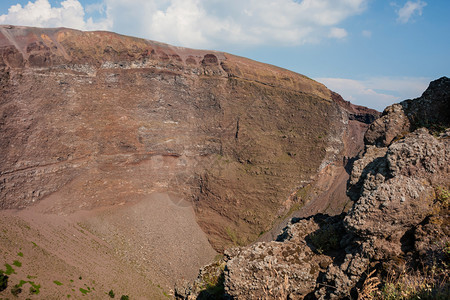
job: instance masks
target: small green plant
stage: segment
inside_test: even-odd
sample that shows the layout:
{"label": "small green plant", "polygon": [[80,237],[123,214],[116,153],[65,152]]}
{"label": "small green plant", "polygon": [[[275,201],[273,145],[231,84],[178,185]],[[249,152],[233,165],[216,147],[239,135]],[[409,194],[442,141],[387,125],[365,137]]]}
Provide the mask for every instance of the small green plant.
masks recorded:
{"label": "small green plant", "polygon": [[436,195],[436,199],[445,206],[447,206],[449,205],[450,195],[450,191],[445,188],[446,187],[438,186],[435,190]]}
{"label": "small green plant", "polygon": [[27,284],[27,281],[21,280],[20,281],[18,285],[20,287],[22,287],[26,282]]}
{"label": "small green plant", "polygon": [[17,267],[21,267],[22,265],[22,263],[20,261],[16,260],[13,262],[13,265]]}
{"label": "small green plant", "polygon": [[55,280],[53,281],[56,285],[60,286],[64,284],[59,281]]}
{"label": "small green plant", "polygon": [[32,281],[28,281],[29,284],[31,285],[30,290],[30,294],[33,294],[38,295],[40,292],[41,285],[40,284],[36,284],[36,283]]}
{"label": "small green plant", "polygon": [[18,285],[15,285],[15,286],[11,288],[11,293],[16,297],[22,292],[22,288]]}
{"label": "small green plant", "polygon": [[85,295],[89,293],[91,291],[81,288],[79,288],[79,291],[83,294]]}
{"label": "small green plant", "polygon": [[121,300],[129,300],[129,296],[127,295],[122,295],[120,299]]}
{"label": "small green plant", "polygon": [[17,255],[21,257],[23,257],[23,253],[22,252],[18,252]]}
{"label": "small green plant", "polygon": [[113,290],[111,290],[108,292],[108,296],[111,298],[115,298],[115,294]]}
{"label": "small green plant", "polygon": [[39,292],[34,286],[30,286],[29,291],[30,294],[38,294]]}
{"label": "small green plant", "polygon": [[10,275],[14,273],[15,275],[15,271],[12,267],[12,266],[6,263],[5,262],[6,271],[3,272],[7,275]]}

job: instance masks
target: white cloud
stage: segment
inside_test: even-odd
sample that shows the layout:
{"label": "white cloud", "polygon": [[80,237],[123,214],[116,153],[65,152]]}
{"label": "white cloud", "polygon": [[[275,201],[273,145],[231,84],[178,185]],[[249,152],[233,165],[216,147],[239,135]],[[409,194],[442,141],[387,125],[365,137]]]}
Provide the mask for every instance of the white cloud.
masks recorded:
{"label": "white cloud", "polygon": [[372,32],[368,30],[363,30],[362,33],[363,36],[369,38],[372,36]]}
{"label": "white cloud", "polygon": [[95,13],[99,13],[101,14],[105,13],[106,8],[104,4],[105,3],[94,3],[90,4],[87,4],[85,7],[85,12],[89,14]]}
{"label": "white cloud", "polygon": [[342,28],[332,27],[334,28],[331,28],[328,36],[332,38],[341,39],[345,38],[348,34],[346,30]]}
{"label": "white cloud", "polygon": [[8,11],[8,14],[0,15],[0,24],[22,25],[27,26],[50,27],[69,27],[83,30],[100,29],[107,29],[111,27],[111,23],[106,20],[101,20],[95,23],[91,18],[85,19],[85,12],[83,7],[78,0],[68,0],[60,2],[60,7],[52,7],[48,0],[37,0],[34,2],[29,2],[24,6],[19,4],[11,6]]}
{"label": "white cloud", "polygon": [[397,14],[398,16],[397,21],[401,23],[405,23],[409,22],[411,18],[415,15],[417,15],[421,16],[422,14],[423,9],[427,4],[426,2],[419,0],[415,1],[407,1],[404,6],[397,10]]}
{"label": "white cloud", "polygon": [[418,98],[425,90],[431,80],[430,78],[415,77],[413,78],[404,77],[400,78],[382,77],[377,77],[365,80],[359,80],[339,78],[316,78],[315,80],[323,83],[330,89],[338,93],[346,100],[350,101],[355,104],[362,105],[382,111],[385,107],[394,103],[402,101],[406,99]]}
{"label": "white cloud", "polygon": [[225,1],[221,0],[100,0],[83,8],[78,0],[66,0],[52,6],[48,0],[32,0],[24,6],[19,5],[11,6],[7,14],[0,16],[0,23],[7,24],[49,27],[63,26],[86,30],[97,29],[105,29],[125,34],[147,38],[182,46],[216,48],[226,48],[230,45],[235,47],[261,45],[300,45],[306,43],[314,43],[329,38],[342,38],[346,36],[346,30],[337,26],[343,21],[354,15],[362,13],[366,8],[369,0],[232,0]]}

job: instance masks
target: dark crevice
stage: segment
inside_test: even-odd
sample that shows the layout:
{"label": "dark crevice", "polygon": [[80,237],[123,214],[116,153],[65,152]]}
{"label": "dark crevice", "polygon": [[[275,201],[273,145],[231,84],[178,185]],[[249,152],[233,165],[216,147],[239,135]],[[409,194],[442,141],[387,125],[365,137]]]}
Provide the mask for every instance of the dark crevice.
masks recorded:
{"label": "dark crevice", "polygon": [[239,130],[239,116],[237,119],[236,126],[235,139],[238,140]]}

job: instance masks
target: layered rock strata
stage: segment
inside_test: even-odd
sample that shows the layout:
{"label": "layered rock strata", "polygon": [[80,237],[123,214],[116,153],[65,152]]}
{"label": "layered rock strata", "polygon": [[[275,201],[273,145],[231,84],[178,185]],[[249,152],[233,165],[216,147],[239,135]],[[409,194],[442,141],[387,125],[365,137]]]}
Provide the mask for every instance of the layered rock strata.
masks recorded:
{"label": "layered rock strata", "polygon": [[343,136],[352,128],[360,132],[376,112],[335,100],[337,96],[321,84],[301,75],[279,68],[221,52],[187,49],[106,32],[84,32],[62,28],[48,29],[13,26],[0,26],[0,123],[2,136],[0,140],[0,208],[24,208],[49,197],[53,199],[49,211],[68,214],[81,209],[85,210],[146,199],[154,192],[173,193],[194,205],[197,221],[215,248],[221,250],[231,245],[242,245],[254,240],[295,204],[291,196],[312,180],[319,170],[336,161],[341,162],[348,148],[362,143],[358,140],[348,145],[343,142]]}

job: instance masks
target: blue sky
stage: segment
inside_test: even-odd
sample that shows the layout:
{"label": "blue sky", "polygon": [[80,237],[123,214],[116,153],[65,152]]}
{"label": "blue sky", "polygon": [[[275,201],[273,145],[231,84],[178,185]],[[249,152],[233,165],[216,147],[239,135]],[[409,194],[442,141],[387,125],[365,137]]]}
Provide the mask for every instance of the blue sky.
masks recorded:
{"label": "blue sky", "polygon": [[0,24],[6,24],[51,27],[63,26],[85,30],[107,30],[186,47],[221,50],[289,69],[320,81],[352,102],[381,110],[391,103],[420,96],[430,81],[443,76],[449,76],[450,64],[450,1],[446,0],[281,0],[53,0],[2,0],[0,4]]}

